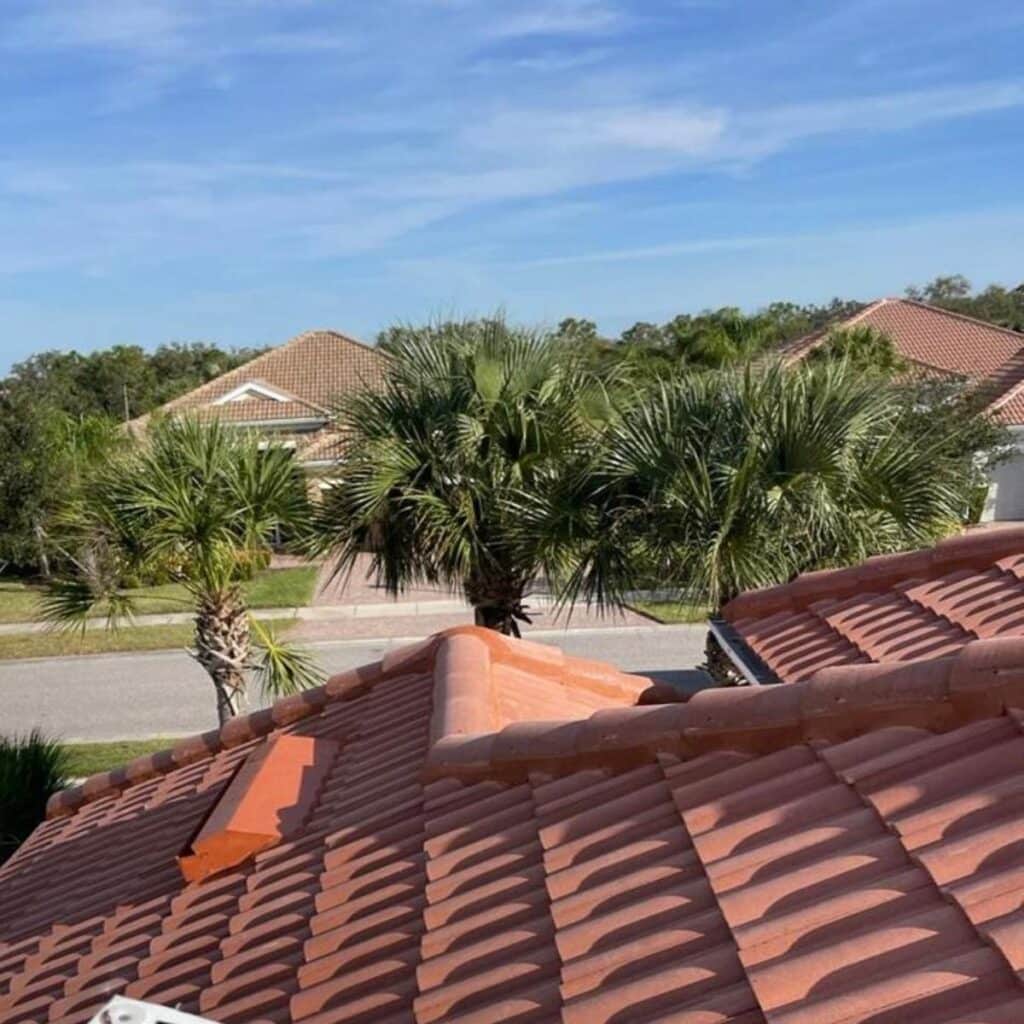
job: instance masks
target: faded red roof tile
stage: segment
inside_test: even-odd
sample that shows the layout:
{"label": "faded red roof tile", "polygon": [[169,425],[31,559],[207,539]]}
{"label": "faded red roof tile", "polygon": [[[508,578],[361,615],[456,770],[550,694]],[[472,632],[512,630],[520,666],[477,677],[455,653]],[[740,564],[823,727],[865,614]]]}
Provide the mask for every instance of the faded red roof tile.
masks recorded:
{"label": "faded red roof tile", "polygon": [[[648,682],[546,648],[466,627],[400,651],[275,708],[53,799],[50,817],[0,873],[0,1019],[11,1023],[81,1021],[115,993],[172,1005],[226,1024],[373,1022],[640,1022],[1011,1021],[1024,1015],[1020,900],[1024,791],[1017,769],[1024,743],[1015,707],[1024,704],[1024,641],[978,640],[946,658],[890,665],[834,666],[791,686],[704,691],[685,704],[636,706]],[[268,846],[203,881],[185,881],[175,860],[203,825],[233,819],[272,756],[273,744],[328,742],[336,748],[315,788],[274,795],[275,812],[303,819]]]}
{"label": "faded red roof tile", "polygon": [[922,551],[873,558],[857,567],[803,575],[789,584],[741,594],[723,609],[723,617],[777,679],[786,682],[808,678],[831,664],[886,664],[948,657],[979,639],[1024,636],[1024,528],[967,533]]}

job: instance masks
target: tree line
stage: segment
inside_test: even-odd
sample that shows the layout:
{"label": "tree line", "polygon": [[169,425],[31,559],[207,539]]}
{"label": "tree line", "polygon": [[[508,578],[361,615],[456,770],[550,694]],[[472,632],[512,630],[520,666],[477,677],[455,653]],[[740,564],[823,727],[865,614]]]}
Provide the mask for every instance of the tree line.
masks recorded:
{"label": "tree line", "polygon": [[121,345],[91,353],[45,351],[17,364],[0,383],[0,447],[5,457],[0,462],[0,567],[27,574],[46,573],[52,552],[49,540],[53,515],[70,490],[74,489],[89,467],[102,461],[123,438],[118,425],[147,412],[254,357],[260,349],[225,349],[208,343],[164,344],[150,353],[136,345]]}
{"label": "tree line", "polygon": [[[0,443],[6,456],[0,464],[0,568],[31,575],[48,573],[54,552],[50,540],[53,515],[93,465],[102,462],[124,439],[118,424],[138,416],[252,358],[259,349],[227,349],[204,343],[164,345],[150,353],[135,345],[121,345],[89,354],[48,351],[17,364],[0,384]],[[777,302],[750,314],[732,307],[680,315],[663,324],[636,323],[616,338],[601,337],[593,321],[567,317],[549,335],[597,378],[621,375],[649,381],[680,369],[724,369],[767,354],[777,346],[849,316],[863,307],[861,302],[836,298],[824,304]],[[907,290],[908,296],[1017,329],[1024,327],[1024,286],[1011,290],[995,284],[975,293],[966,279],[956,274]],[[382,348],[393,353],[421,329],[401,324],[381,333],[378,340]],[[863,345],[846,353],[854,360]],[[868,363],[880,357],[877,352],[867,354]]]}

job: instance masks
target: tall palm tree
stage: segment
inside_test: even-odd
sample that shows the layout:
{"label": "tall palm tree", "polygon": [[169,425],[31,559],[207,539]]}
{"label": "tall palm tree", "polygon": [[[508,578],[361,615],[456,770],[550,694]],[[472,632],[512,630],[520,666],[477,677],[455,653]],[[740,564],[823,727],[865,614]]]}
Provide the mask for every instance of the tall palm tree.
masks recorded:
{"label": "tall palm tree", "polygon": [[279,696],[315,682],[318,674],[309,655],[282,642],[249,614],[243,585],[254,568],[266,560],[270,538],[279,530],[301,531],[308,522],[308,506],[302,474],[287,448],[261,445],[256,437],[216,423],[203,424],[191,418],[157,422],[146,438],[115,457],[88,480],[60,518],[70,571],[53,583],[44,601],[44,615],[55,624],[84,627],[87,617],[104,612],[111,627],[145,606],[145,597],[131,591],[131,583],[161,575],[181,584],[188,595],[184,604],[195,612],[194,656],[210,677],[215,688],[218,716],[222,723],[243,708],[250,674],[268,692]]}
{"label": "tall palm tree", "polygon": [[385,386],[378,392],[357,394],[339,411],[338,422],[348,441],[338,480],[327,492],[318,516],[317,547],[336,558],[336,573],[350,572],[360,551],[371,550],[374,569],[388,591],[396,594],[415,581],[437,583],[462,589],[480,625],[518,636],[518,621],[528,621],[522,600],[545,560],[540,538],[518,527],[523,516],[522,495],[548,495],[563,487],[569,466],[593,452],[597,434],[610,408],[605,387],[583,368],[569,347],[550,336],[509,326],[500,318],[401,331],[391,346],[392,361]]}
{"label": "tall palm tree", "polygon": [[[629,409],[609,427],[601,459],[587,491],[590,541],[567,583],[569,598],[612,600],[642,575],[677,589],[682,597],[718,608],[742,590],[782,582],[808,569],[853,563],[869,555],[926,544],[965,522],[982,466],[950,430],[923,430],[921,414],[910,393],[841,361],[793,369],[773,366],[683,375],[659,383],[646,401]],[[548,507],[536,512],[539,527],[558,537],[565,510]]]}

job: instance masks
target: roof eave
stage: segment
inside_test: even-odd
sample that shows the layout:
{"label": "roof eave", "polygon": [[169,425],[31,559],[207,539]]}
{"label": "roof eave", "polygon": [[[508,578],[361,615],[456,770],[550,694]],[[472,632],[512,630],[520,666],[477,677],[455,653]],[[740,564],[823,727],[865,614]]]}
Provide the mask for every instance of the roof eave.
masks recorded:
{"label": "roof eave", "polygon": [[737,670],[747,681],[750,685],[757,686],[776,684],[782,682],[765,662],[749,647],[738,632],[726,621],[720,618],[711,618],[708,623],[711,633]]}

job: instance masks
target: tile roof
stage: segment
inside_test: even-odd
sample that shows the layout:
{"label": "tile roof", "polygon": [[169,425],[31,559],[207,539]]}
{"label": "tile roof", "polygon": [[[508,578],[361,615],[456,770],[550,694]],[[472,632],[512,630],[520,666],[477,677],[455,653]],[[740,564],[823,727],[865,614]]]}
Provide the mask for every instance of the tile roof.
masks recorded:
{"label": "tile roof", "polygon": [[[818,1024],[861,1021],[996,1024],[1024,1019],[1024,916],[1020,911],[1024,858],[1023,734],[1024,641],[982,640],[943,660],[877,667],[867,682],[840,665],[792,686],[704,691],[687,703],[641,706],[648,682],[547,648],[469,628],[441,635],[220,729],[92,780],[52,800],[51,817],[0,872],[0,1018],[6,1023],[82,1021],[114,992],[180,1007],[226,1024],[494,1022]],[[266,750],[266,736],[305,737],[338,745],[300,831],[201,882],[185,882],[176,860],[253,752]]]}
{"label": "tile roof", "polygon": [[1024,637],[1024,527],[973,531],[921,551],[875,557],[856,567],[805,574],[789,584],[744,593],[725,606],[721,614],[756,662],[766,667],[774,681],[790,682],[808,677],[826,666],[884,664],[949,657],[975,641],[997,637]]}
{"label": "tile roof", "polygon": [[[387,357],[376,349],[335,331],[316,330],[306,332],[162,406],[162,412],[190,411],[203,416],[215,416],[243,422],[325,417],[338,397],[359,388],[379,382],[383,375]],[[218,399],[247,384],[258,384],[287,394],[288,401],[254,397],[216,404]]]}
{"label": "tile roof", "polygon": [[[1024,334],[934,306],[903,298],[885,298],[871,304],[836,327],[871,326],[887,334],[905,358],[923,368],[957,376],[982,386],[993,396],[992,408],[1005,423],[1024,424]],[[781,350],[785,358],[798,359],[815,348],[826,338],[830,328],[824,328],[789,344]]]}

